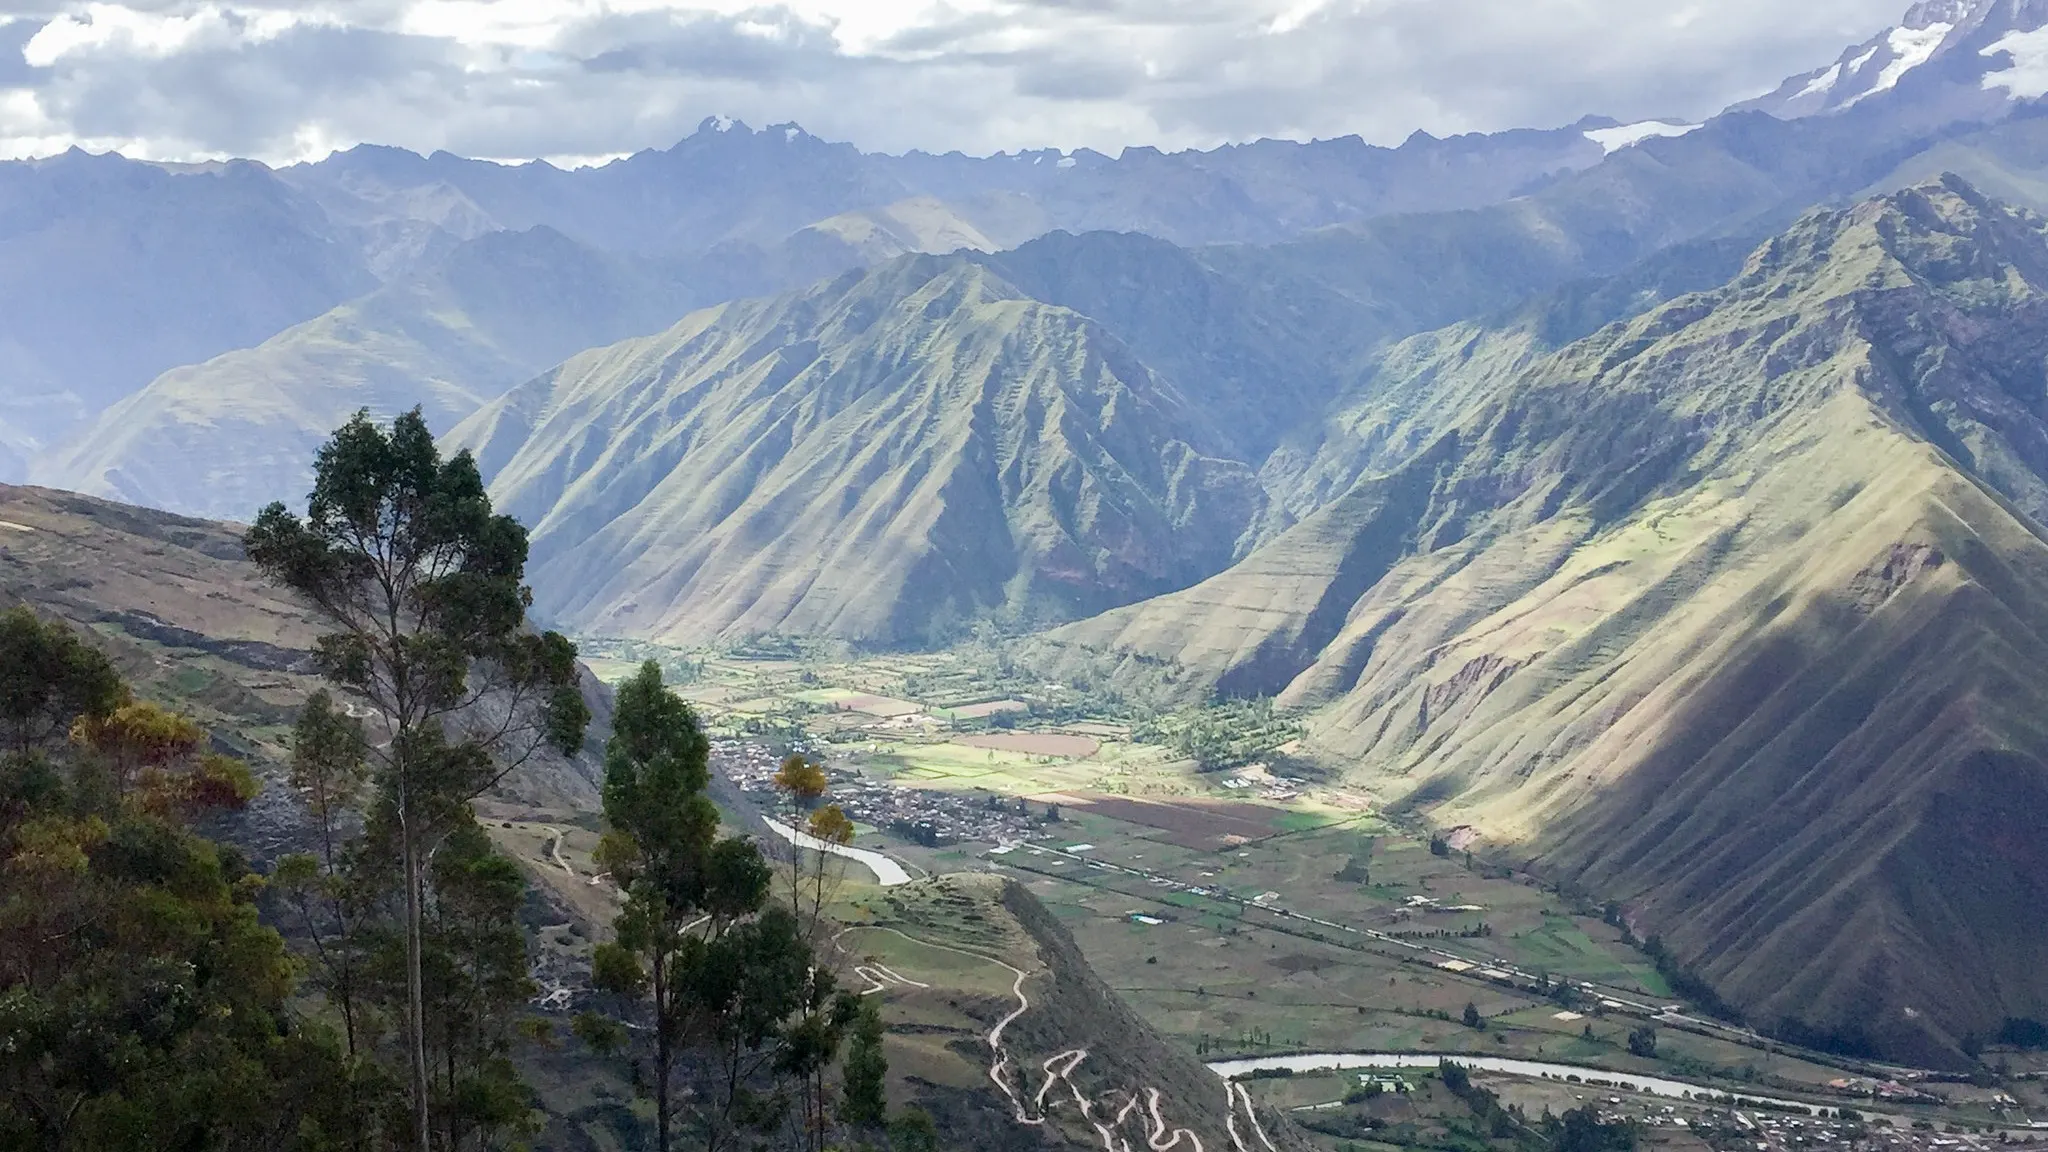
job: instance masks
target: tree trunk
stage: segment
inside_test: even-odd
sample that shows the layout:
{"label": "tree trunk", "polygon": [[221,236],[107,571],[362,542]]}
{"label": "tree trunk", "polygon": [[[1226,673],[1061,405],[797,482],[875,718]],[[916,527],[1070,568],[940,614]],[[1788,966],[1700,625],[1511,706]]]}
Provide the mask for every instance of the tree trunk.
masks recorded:
{"label": "tree trunk", "polygon": [[407,925],[406,938],[408,1001],[407,1039],[410,1053],[416,1152],[431,1152],[431,1129],[429,1111],[429,1074],[426,1055],[422,963],[423,940],[422,879],[416,839],[410,813],[401,813],[400,825],[405,876]]}
{"label": "tree trunk", "polygon": [[665,966],[663,954],[657,948],[652,964],[655,1011],[656,1054],[657,1152],[670,1152],[670,1081],[672,1060],[668,996],[665,981]]}

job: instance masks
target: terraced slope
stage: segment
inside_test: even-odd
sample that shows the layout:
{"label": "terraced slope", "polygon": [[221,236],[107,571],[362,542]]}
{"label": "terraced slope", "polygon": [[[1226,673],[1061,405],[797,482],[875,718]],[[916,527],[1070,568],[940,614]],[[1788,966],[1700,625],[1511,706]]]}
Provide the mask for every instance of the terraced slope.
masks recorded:
{"label": "terraced slope", "polygon": [[1754,1021],[1806,1038],[1920,1059],[1955,1059],[1963,1037],[1992,1033],[2007,1016],[2048,1016],[2047,928],[2027,911],[2048,896],[2048,859],[2034,830],[2048,813],[2042,669],[2048,669],[2048,492],[2047,355],[2048,226],[1952,180],[1809,218],[1757,251],[1734,280],[1547,354],[1526,330],[1448,332],[1407,342],[1343,405],[1292,474],[1333,496],[1296,499],[1312,511],[1234,568],[1186,591],[1054,632],[1043,659],[1178,681],[1183,690],[1267,693],[1312,710],[1310,748],[1360,782],[1445,824],[1473,824],[1495,850],[1624,901],[1641,934],[1656,933]]}
{"label": "terraced slope", "polygon": [[1157,374],[1088,317],[1028,297],[970,258],[913,257],[779,299],[726,305],[690,316],[663,334],[580,355],[480,412],[448,438],[475,451],[499,506],[532,525],[538,610],[577,629],[685,642],[760,632],[827,634],[880,645],[942,640],[981,616],[1060,621],[1176,589],[1228,564],[1259,503],[1256,483],[1199,395]]}

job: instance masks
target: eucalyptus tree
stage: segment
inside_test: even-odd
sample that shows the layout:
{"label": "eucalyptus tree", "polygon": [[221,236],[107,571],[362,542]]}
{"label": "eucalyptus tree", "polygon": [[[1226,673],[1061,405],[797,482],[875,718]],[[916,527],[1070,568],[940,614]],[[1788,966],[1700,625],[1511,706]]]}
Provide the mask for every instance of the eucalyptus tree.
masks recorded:
{"label": "eucalyptus tree", "polygon": [[679,976],[685,957],[700,957],[706,942],[723,940],[729,929],[757,913],[768,897],[770,870],[752,841],[719,835],[719,814],[707,795],[709,745],[691,709],[664,685],[660,666],[650,660],[618,691],[607,750],[603,800],[607,827],[598,856],[627,900],[615,924],[616,939],[598,947],[593,956],[593,981],[606,990],[646,1000],[654,1018],[654,1077],[658,1150],[668,1152],[672,1138],[673,1070],[698,1005],[684,995]]}
{"label": "eucalyptus tree", "polygon": [[270,578],[304,595],[330,629],[317,641],[316,660],[325,678],[369,706],[371,738],[367,743],[380,805],[389,816],[402,873],[407,1004],[405,1027],[414,1139],[420,1152],[433,1147],[422,964],[428,860],[436,844],[468,816],[467,803],[547,745],[571,752],[580,745],[589,714],[579,690],[574,646],[557,633],[533,631],[525,618],[532,594],[522,583],[528,550],[526,532],[513,518],[494,514],[473,458],[465,451],[443,461],[418,408],[381,427],[360,411],[319,451],[304,517],[277,502],[262,510],[244,542],[247,554]]}

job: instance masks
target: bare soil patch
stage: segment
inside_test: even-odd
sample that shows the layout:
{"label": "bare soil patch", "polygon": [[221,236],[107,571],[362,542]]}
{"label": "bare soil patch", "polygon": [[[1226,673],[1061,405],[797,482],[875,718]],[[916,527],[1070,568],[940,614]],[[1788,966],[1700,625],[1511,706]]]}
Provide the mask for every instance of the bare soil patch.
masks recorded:
{"label": "bare soil patch", "polygon": [[1282,830],[1277,821],[1281,813],[1276,810],[1240,802],[1210,800],[1153,800],[1091,794],[1085,798],[1091,813],[1166,832],[1168,842],[1193,849],[1213,850],[1267,837]]}
{"label": "bare soil patch", "polygon": [[886,718],[892,718],[917,714],[924,711],[918,704],[880,696],[863,694],[850,697],[839,702],[838,707]]}
{"label": "bare soil patch", "polygon": [[1073,759],[1084,759],[1095,755],[1100,749],[1099,743],[1091,737],[1066,734],[1010,732],[984,734],[959,738],[956,743],[972,747],[1040,756],[1052,756]]}

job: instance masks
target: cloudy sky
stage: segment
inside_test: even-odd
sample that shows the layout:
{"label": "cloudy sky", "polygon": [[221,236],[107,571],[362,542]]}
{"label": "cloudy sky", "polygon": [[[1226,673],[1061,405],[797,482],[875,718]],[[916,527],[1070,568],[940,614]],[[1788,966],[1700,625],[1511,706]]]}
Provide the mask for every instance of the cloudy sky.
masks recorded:
{"label": "cloudy sky", "polygon": [[42,155],[75,144],[167,160],[240,155],[285,162],[368,141],[494,157],[594,157],[668,145],[713,113],[762,125],[785,121],[874,150],[994,151],[1031,147],[1205,146],[1265,136],[1305,138],[1353,134],[1392,144],[1419,128],[1435,133],[1566,124],[1593,112],[1626,119],[1702,116],[1818,65],[1898,19],[1906,0],[800,0],[765,5],[753,0],[0,0],[0,156]]}

